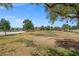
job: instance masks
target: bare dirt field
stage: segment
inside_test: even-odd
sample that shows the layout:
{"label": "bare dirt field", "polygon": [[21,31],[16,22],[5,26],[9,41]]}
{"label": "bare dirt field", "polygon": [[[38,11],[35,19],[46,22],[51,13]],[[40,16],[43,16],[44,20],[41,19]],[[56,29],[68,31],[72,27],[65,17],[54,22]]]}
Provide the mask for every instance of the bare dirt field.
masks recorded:
{"label": "bare dirt field", "polygon": [[[9,55],[13,56],[11,55],[16,56],[27,56],[36,55],[34,56],[38,55],[62,55],[64,54],[65,55],[75,55],[70,52],[69,54],[70,49],[78,51],[79,47],[79,33],[65,32],[60,32],[56,31],[58,32],[48,31],[36,31],[34,32],[26,32],[19,34],[4,36],[0,36],[0,55],[5,55],[3,56],[7,55],[11,56]],[[50,47],[51,49],[53,47],[58,48],[54,50],[55,49],[53,49],[54,52],[51,51],[53,50],[51,50],[46,49]],[[56,50],[59,52],[56,52],[54,51]],[[64,53],[65,50],[67,53]],[[53,53],[50,54],[49,52],[51,52]],[[79,53],[75,54],[78,55]],[[63,53],[63,54],[59,54],[62,53]]]}

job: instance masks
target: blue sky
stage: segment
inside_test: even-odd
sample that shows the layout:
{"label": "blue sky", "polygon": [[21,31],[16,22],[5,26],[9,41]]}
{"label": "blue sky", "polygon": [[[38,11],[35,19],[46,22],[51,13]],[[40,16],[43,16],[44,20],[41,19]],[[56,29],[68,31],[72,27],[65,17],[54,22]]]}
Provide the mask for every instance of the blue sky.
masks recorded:
{"label": "blue sky", "polygon": [[[46,14],[47,15],[44,8],[43,4],[40,4],[39,6],[28,4],[20,4],[16,3],[18,4],[13,4],[13,8],[11,8],[8,10],[4,9],[6,8],[1,7],[0,10],[0,19],[3,18],[5,18],[10,21],[11,27],[21,27],[22,28],[23,23],[22,23],[24,19],[29,19],[33,22],[34,26],[40,26],[45,25],[43,26],[52,25],[49,23],[49,19],[46,18]],[[62,26],[65,22],[56,21],[53,25],[54,26]],[[70,25],[74,25],[76,23],[73,24],[69,23]],[[59,19],[59,18],[58,17],[58,19]]]}

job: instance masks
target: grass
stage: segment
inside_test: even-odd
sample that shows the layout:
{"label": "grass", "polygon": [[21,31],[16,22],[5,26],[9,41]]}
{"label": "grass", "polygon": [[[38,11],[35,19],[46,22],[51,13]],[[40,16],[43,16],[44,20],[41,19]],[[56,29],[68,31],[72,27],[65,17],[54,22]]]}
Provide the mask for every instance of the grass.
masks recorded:
{"label": "grass", "polygon": [[16,48],[8,47],[4,47],[0,48],[0,56],[9,55],[7,54],[11,55],[14,51],[15,53]]}
{"label": "grass", "polygon": [[[79,41],[79,34],[77,34],[69,32],[54,32],[50,31],[52,32],[48,31],[38,31],[34,32],[26,32],[22,34],[13,35],[7,36],[0,36],[0,55],[12,55],[14,52],[14,55],[32,55],[37,56],[37,55],[41,56],[39,55],[47,56],[45,55],[52,56],[53,55],[58,56],[56,55],[61,56],[70,56],[68,55],[73,56],[71,55],[76,56],[78,56],[79,55],[79,51],[77,50],[71,49],[67,49],[63,47],[54,47],[56,46],[52,44],[45,44],[48,43],[52,43],[54,39],[55,42],[57,38],[58,41],[60,37],[61,38],[65,38],[66,39],[67,38],[72,39],[72,38],[77,41]],[[49,40],[49,39],[51,36],[52,38]],[[46,46],[48,45],[48,47]],[[57,43],[56,44],[57,46]]]}
{"label": "grass", "polygon": [[52,32],[48,31],[44,31],[40,32],[30,33],[31,35],[38,36],[49,36],[47,37],[58,36]]}
{"label": "grass", "polygon": [[51,48],[52,47],[48,48],[47,49],[47,55],[50,56],[79,56],[79,51],[77,51],[73,49],[67,49],[59,47],[55,47]]}
{"label": "grass", "polygon": [[25,39],[22,39],[15,41],[23,44],[27,47],[28,47],[32,46],[33,47],[37,45],[32,41],[34,40]]}

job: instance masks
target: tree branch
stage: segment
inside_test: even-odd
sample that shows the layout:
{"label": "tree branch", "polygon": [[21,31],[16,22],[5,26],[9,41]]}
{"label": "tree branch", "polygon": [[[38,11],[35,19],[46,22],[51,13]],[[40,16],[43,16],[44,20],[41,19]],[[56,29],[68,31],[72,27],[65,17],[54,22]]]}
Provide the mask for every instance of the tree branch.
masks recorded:
{"label": "tree branch", "polygon": [[56,4],[57,3],[53,3],[51,4],[50,2],[51,5],[48,4],[50,3],[45,3],[46,6],[50,8],[54,7]]}

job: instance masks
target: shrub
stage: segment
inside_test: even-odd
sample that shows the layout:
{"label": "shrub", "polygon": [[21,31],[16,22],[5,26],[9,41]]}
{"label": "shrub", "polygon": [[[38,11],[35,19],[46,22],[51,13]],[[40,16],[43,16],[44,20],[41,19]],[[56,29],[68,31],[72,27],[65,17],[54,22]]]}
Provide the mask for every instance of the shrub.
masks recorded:
{"label": "shrub", "polygon": [[47,48],[47,55],[52,56],[79,56],[79,51],[73,50],[69,49],[71,50],[63,48],[61,48],[57,47],[59,48],[56,47],[52,47],[54,48]]}

